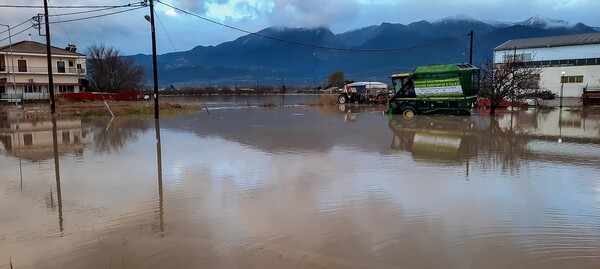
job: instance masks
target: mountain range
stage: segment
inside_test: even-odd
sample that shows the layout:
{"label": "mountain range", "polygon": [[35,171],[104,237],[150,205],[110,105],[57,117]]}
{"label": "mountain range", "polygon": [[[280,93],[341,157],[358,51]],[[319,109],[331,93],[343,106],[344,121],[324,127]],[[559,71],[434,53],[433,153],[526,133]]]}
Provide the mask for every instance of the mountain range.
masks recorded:
{"label": "mountain range", "polygon": [[[327,28],[286,28],[270,27],[215,46],[198,46],[188,51],[175,52],[158,55],[159,85],[193,85],[197,86],[220,85],[279,85],[283,84],[296,85],[318,85],[324,82],[329,74],[337,70],[343,71],[347,79],[357,81],[384,81],[391,73],[411,71],[417,65],[440,63],[469,62],[469,32],[474,31],[473,61],[475,66],[492,57],[493,48],[511,39],[598,32],[598,28],[591,27],[581,23],[574,23],[537,16],[516,23],[500,22],[484,22],[462,15],[458,15],[431,22],[422,20],[405,25],[396,23],[385,23],[369,26],[339,34],[335,34]],[[146,69],[151,82],[152,66],[151,55],[137,54],[130,57]]]}

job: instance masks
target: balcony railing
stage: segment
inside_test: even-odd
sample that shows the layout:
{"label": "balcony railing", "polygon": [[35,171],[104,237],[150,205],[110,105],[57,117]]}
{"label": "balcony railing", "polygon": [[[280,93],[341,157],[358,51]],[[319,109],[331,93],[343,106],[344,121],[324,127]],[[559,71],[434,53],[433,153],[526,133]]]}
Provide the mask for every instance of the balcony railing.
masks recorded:
{"label": "balcony railing", "polygon": [[[19,74],[47,74],[48,72],[47,67],[31,67],[29,66],[20,68],[16,66],[14,68],[14,73]],[[85,69],[72,67],[66,67],[64,68],[52,68],[53,74],[58,74],[79,75],[85,75],[86,73]],[[13,67],[9,66],[4,67],[0,67],[0,73],[8,73],[13,74]]]}

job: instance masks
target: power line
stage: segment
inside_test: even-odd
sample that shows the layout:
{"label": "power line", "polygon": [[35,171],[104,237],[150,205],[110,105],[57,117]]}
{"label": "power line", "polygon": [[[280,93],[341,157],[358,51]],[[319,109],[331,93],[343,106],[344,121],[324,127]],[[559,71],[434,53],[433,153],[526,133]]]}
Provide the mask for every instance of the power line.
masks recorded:
{"label": "power line", "polygon": [[[25,29],[13,34],[11,34],[11,37],[18,35],[34,27],[33,25]],[[9,37],[2,39],[0,39],[0,42],[4,41],[9,39]]]}
{"label": "power line", "polygon": [[[97,15],[88,17],[77,18],[73,19],[65,20],[54,22],[49,22],[52,24],[57,24],[76,21],[102,17],[112,15],[118,14],[143,8],[145,7],[143,6],[138,6],[133,8],[114,12]],[[13,34],[11,34],[11,36],[15,36],[39,25],[42,22],[37,22],[23,30]],[[32,18],[22,22],[15,26],[10,28],[15,28],[20,26],[30,21],[35,17]],[[8,36],[7,38],[1,39],[0,38],[0,42],[1,42],[8,39]],[[0,32],[1,35],[9,30],[5,30],[5,31]]]}
{"label": "power line", "polygon": [[[75,9],[79,9],[79,8],[83,9],[96,8],[107,8],[111,7],[113,8],[122,7],[126,7],[138,5],[144,6],[144,1],[142,1],[138,3],[130,3],[122,5],[81,5],[59,6],[54,6],[54,8]],[[44,6],[26,5],[0,5],[0,8],[44,8]]]}
{"label": "power line", "polygon": [[[14,29],[26,23],[31,21],[31,19],[27,19],[29,20],[26,20],[16,25],[11,27],[11,29]],[[5,34],[3,33],[8,32],[8,30],[3,30],[5,31],[1,31],[0,34]]]}
{"label": "power line", "polygon": [[55,12],[55,15],[49,15],[53,17],[56,16],[65,16],[83,14],[97,12],[113,9],[120,8],[122,7],[105,7],[107,8],[102,8],[90,10],[73,12],[57,14]]}
{"label": "power line", "polygon": [[[61,24],[62,27],[67,37],[71,44],[72,42],[73,44],[72,39],[68,31],[64,25],[65,24]],[[48,3],[53,12],[57,18],[59,22],[61,21],[57,14],[55,9],[53,8],[52,3],[48,0]]]}
{"label": "power line", "polygon": [[158,20],[158,21],[166,35],[174,50],[177,51],[177,49],[176,49],[174,44],[169,35],[167,30],[166,30],[159,17],[157,12],[154,12],[156,17]]}
{"label": "power line", "polygon": [[257,33],[246,30],[215,21],[188,11],[184,10],[163,2],[159,0],[156,0],[157,2],[173,9],[189,15],[224,27],[256,36],[263,38],[285,43],[307,47],[320,49],[340,51],[357,52],[383,52],[402,51],[434,46],[455,40],[468,35],[469,34],[464,34],[459,36],[437,42],[420,45],[416,46],[400,48],[374,49],[357,49],[347,48],[331,47],[316,45],[309,44],[278,38]]}
{"label": "power line", "polygon": [[83,20],[97,18],[112,15],[118,14],[131,11],[137,10],[145,7],[143,6],[133,8],[124,10],[108,13],[98,15],[87,17],[78,18],[60,21],[58,22],[51,22],[51,24],[59,23],[63,23],[77,21]]}

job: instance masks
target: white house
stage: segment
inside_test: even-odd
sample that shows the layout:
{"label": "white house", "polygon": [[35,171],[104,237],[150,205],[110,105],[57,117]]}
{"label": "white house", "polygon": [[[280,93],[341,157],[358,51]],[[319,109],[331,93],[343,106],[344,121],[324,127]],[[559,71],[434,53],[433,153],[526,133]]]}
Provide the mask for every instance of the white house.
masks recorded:
{"label": "white house", "polygon": [[[45,44],[32,41],[22,41],[17,43],[0,47],[0,100],[31,99],[49,99],[49,91],[48,72],[46,48]],[[85,55],[76,52],[75,46],[70,45],[65,49],[54,47],[51,48],[51,56],[54,90],[55,93],[67,92],[80,92],[82,83],[86,77],[86,59]]]}
{"label": "white house", "polygon": [[525,62],[528,62],[534,66],[543,68],[539,79],[540,87],[551,91],[559,96],[561,95],[561,86],[563,90],[562,97],[581,97],[584,87],[596,88],[600,87],[600,33],[583,34],[556,36],[510,40],[502,44],[494,49],[494,62],[495,64],[504,62],[511,57],[518,57]]}

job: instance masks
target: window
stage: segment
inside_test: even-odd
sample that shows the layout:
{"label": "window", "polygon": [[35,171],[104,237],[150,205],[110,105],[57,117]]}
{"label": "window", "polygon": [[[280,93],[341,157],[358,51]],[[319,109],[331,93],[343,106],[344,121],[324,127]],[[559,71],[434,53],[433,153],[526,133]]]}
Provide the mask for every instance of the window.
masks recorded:
{"label": "window", "polygon": [[561,76],[561,83],[583,83],[583,75],[579,75],[577,76]]}
{"label": "window", "polygon": [[57,86],[57,88],[59,93],[68,92],[74,92],[74,86],[70,85],[61,85]]}
{"label": "window", "polygon": [[27,72],[27,64],[26,60],[19,59],[17,60],[18,68],[18,72]]}
{"label": "window", "polygon": [[69,62],[68,60],[69,66],[70,67],[74,67],[74,61],[70,60]]}
{"label": "window", "polygon": [[532,54],[530,53],[514,54],[508,54],[508,53],[503,55],[503,61],[504,63],[513,62],[528,62],[532,61]]}
{"label": "window", "polygon": [[25,92],[28,93],[40,93],[41,91],[41,87],[37,85],[25,85]]}
{"label": "window", "polygon": [[65,62],[63,61],[57,61],[57,72],[60,73],[65,73]]}
{"label": "window", "polygon": [[70,142],[70,132],[68,131],[63,131],[62,134],[62,142],[65,144],[69,144]]}
{"label": "window", "polygon": [[550,60],[538,61],[533,61],[532,64],[533,66],[548,67],[571,66],[577,66],[596,65],[600,65],[600,58],[589,58],[587,59],[570,59],[556,60],[548,61]]}
{"label": "window", "polygon": [[29,147],[33,146],[33,135],[31,134],[24,134],[23,137],[24,141],[24,145]]}

